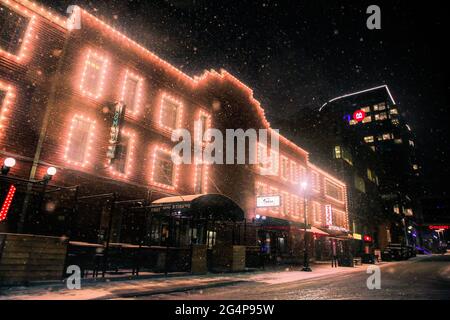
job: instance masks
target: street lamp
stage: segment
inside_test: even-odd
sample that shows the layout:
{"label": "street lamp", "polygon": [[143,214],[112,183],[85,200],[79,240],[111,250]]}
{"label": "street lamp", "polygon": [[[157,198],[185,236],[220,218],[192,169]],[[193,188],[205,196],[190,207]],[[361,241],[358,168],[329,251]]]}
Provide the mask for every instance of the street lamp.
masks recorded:
{"label": "street lamp", "polygon": [[57,170],[55,167],[49,167],[47,170],[47,171],[43,178],[42,183],[43,185],[40,197],[39,206],[39,211],[41,214],[42,210],[43,204],[46,191],[48,183],[52,180],[53,176],[56,174]]}
{"label": "street lamp", "polygon": [[303,194],[303,201],[304,209],[303,207],[304,219],[304,261],[302,271],[308,272],[312,271],[310,267],[309,268],[309,263],[307,245],[307,203],[306,194],[308,185],[306,181],[304,181],[300,184]]}
{"label": "street lamp", "polygon": [[44,177],[44,181],[48,181],[47,182],[51,180],[56,173],[57,171],[58,170],[54,167],[49,167],[47,170],[46,175]]}
{"label": "street lamp", "polygon": [[5,159],[3,164],[1,168],[1,174],[3,175],[7,175],[12,167],[14,167],[16,163],[16,160],[13,158],[10,157]]}

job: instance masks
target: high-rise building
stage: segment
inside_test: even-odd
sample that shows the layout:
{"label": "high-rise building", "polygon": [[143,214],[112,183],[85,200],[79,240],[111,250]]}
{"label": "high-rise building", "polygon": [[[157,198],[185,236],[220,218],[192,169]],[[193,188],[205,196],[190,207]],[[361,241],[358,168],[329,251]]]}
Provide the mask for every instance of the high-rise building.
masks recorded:
{"label": "high-rise building", "polygon": [[[411,224],[414,211],[414,201],[417,197],[417,180],[420,169],[415,157],[415,144],[414,137],[387,85],[347,94],[331,99],[317,110],[302,110],[289,125],[295,132],[291,132],[311,153],[311,159],[325,167],[335,171],[338,177],[347,183],[349,196],[349,213],[354,232],[372,232],[377,245],[382,248],[389,242],[412,242],[406,231],[409,224]],[[356,117],[358,111],[361,118]]]}

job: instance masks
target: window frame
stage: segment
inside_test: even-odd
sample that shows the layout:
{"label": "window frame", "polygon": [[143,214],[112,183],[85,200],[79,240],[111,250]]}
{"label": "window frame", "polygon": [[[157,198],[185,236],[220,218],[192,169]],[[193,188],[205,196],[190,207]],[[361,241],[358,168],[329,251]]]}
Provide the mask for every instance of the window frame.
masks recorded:
{"label": "window frame", "polygon": [[5,123],[8,123],[8,119],[7,116],[10,112],[10,107],[11,107],[16,96],[14,87],[0,80],[0,90],[4,92],[4,98],[0,105],[0,137],[2,137],[2,133],[6,128]]}
{"label": "window frame", "polygon": [[[100,54],[96,51],[92,49],[88,49],[86,55],[85,53],[79,88],[83,96],[88,97],[95,100],[98,100],[102,97],[104,90],[106,74],[109,64],[109,60],[106,55]],[[98,60],[100,65],[98,70],[99,74],[99,78],[97,80],[96,88],[86,88],[87,77],[89,67],[94,63],[90,61],[91,57]]]}
{"label": "window frame", "polygon": [[172,169],[172,184],[170,185],[156,181],[155,177],[157,156],[158,152],[162,152],[167,154],[171,157],[171,150],[168,148],[161,146],[157,146],[153,148],[152,157],[152,163],[150,180],[151,184],[161,188],[166,189],[175,190],[178,186],[178,177],[179,165],[177,165],[172,161],[173,168]]}
{"label": "window frame", "polygon": [[143,90],[144,78],[133,72],[127,69],[123,79],[121,92],[120,96],[120,100],[125,104],[125,97],[127,94],[126,89],[127,91],[127,84],[130,79],[137,82],[133,98],[133,104],[132,111],[127,105],[126,110],[126,114],[137,116],[140,112],[142,101]]}
{"label": "window frame", "polygon": [[[68,135],[67,142],[65,147],[64,158],[67,163],[73,165],[81,166],[83,168],[90,164],[91,153],[95,128],[96,124],[96,121],[90,118],[83,115],[76,114],[72,117]],[[88,131],[88,139],[86,144],[84,148],[84,155],[82,161],[75,161],[69,158],[69,154],[73,135],[75,129],[74,124],[77,120],[86,122],[90,124]]]}
{"label": "window frame", "polygon": [[[165,92],[161,95],[159,108],[158,123],[159,127],[165,131],[171,132],[176,129],[181,128],[182,123],[183,109],[183,102],[177,98]],[[173,104],[177,105],[175,124],[175,128],[173,128],[166,126],[163,122],[163,113],[164,103],[167,99],[168,100]]]}
{"label": "window frame", "polygon": [[134,152],[135,149],[136,135],[134,132],[124,129],[123,131],[122,129],[121,135],[126,136],[128,139],[127,153],[125,161],[125,167],[124,165],[125,170],[126,171],[122,172],[115,167],[114,164],[115,163],[109,164],[109,168],[112,174],[119,177],[125,178],[129,177],[132,173],[132,168]]}
{"label": "window frame", "polygon": [[[17,54],[12,53],[0,47],[0,55],[8,58],[13,59],[17,62],[24,62],[29,56],[30,49],[30,45],[29,45],[34,34],[35,27],[36,21],[36,14],[35,14],[23,6],[21,5],[17,5],[14,7],[9,3],[2,1],[1,4],[18,15],[29,19],[28,24],[23,33],[22,44],[21,44]],[[16,11],[20,9],[20,12]]]}

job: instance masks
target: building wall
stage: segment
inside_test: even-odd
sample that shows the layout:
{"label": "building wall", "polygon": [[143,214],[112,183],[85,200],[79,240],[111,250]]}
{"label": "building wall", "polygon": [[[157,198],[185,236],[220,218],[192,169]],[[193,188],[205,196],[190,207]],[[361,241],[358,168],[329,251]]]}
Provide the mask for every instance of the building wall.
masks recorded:
{"label": "building wall", "polygon": [[[67,185],[80,185],[82,193],[97,194],[116,191],[124,199],[154,199],[170,194],[192,194],[196,192],[196,166],[192,164],[179,165],[176,169],[178,183],[172,189],[151,181],[154,147],[171,149],[174,144],[171,140],[171,132],[161,125],[161,100],[168,95],[182,110],[177,126],[189,129],[193,137],[193,124],[201,112],[210,117],[210,126],[225,132],[226,129],[268,129],[271,135],[276,134],[270,126],[259,103],[254,99],[252,90],[224,70],[220,72],[206,71],[201,77],[191,78],[85,11],[81,15],[81,29],[67,30],[62,17],[46,12],[41,15],[37,9],[28,58],[18,62],[6,55],[1,55],[0,81],[14,84],[16,92],[7,123],[0,141],[2,157],[13,156],[19,161],[10,174],[26,178],[41,179],[50,165],[59,169],[52,183]],[[261,175],[258,165],[210,165],[202,192],[223,193],[235,201],[245,210],[248,219],[252,219],[259,213],[292,221],[302,221],[300,182],[308,179],[308,221],[318,226],[329,224],[348,229],[346,185],[309,162],[307,152],[280,135],[280,154],[296,165],[305,169],[301,173],[289,175],[285,180],[279,170],[275,176]],[[122,99],[123,86],[127,72],[139,76],[140,98],[136,112],[126,112],[121,128],[123,133],[131,136],[134,141],[127,174],[120,175],[111,171],[107,158],[114,105]],[[67,156],[73,146],[70,142],[74,134],[73,123],[74,117],[92,123],[90,134],[87,139],[89,148],[88,155],[81,163],[76,163]],[[273,188],[276,193],[288,195],[282,201],[284,208],[274,212],[261,212],[256,207],[257,185],[262,183]],[[87,60],[95,62],[99,78],[94,88],[88,88],[90,65]],[[340,200],[334,199],[327,190],[326,181],[335,185],[341,194]],[[31,167],[41,133],[42,143],[35,174]],[[332,205],[333,218],[327,222],[326,205]],[[20,1],[31,11],[34,7],[29,1]],[[48,124],[42,121],[44,114],[48,114]],[[13,75],[7,72],[13,67]],[[298,197],[297,205],[293,200]]]}

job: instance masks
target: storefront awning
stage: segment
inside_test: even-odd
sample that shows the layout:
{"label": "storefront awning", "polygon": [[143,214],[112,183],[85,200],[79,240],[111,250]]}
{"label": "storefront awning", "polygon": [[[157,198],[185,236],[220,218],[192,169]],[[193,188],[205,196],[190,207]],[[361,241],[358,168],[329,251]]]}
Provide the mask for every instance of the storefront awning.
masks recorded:
{"label": "storefront awning", "polygon": [[316,234],[316,235],[329,236],[329,234],[328,233],[321,230],[313,226],[312,225],[310,229],[307,229],[307,232],[310,232]]}
{"label": "storefront awning", "polygon": [[197,219],[207,219],[219,221],[240,221],[244,220],[244,212],[232,199],[220,194],[200,194],[196,195],[184,195],[161,198],[152,202],[151,209],[152,212],[156,212],[169,214],[181,212],[185,216],[187,216]]}

